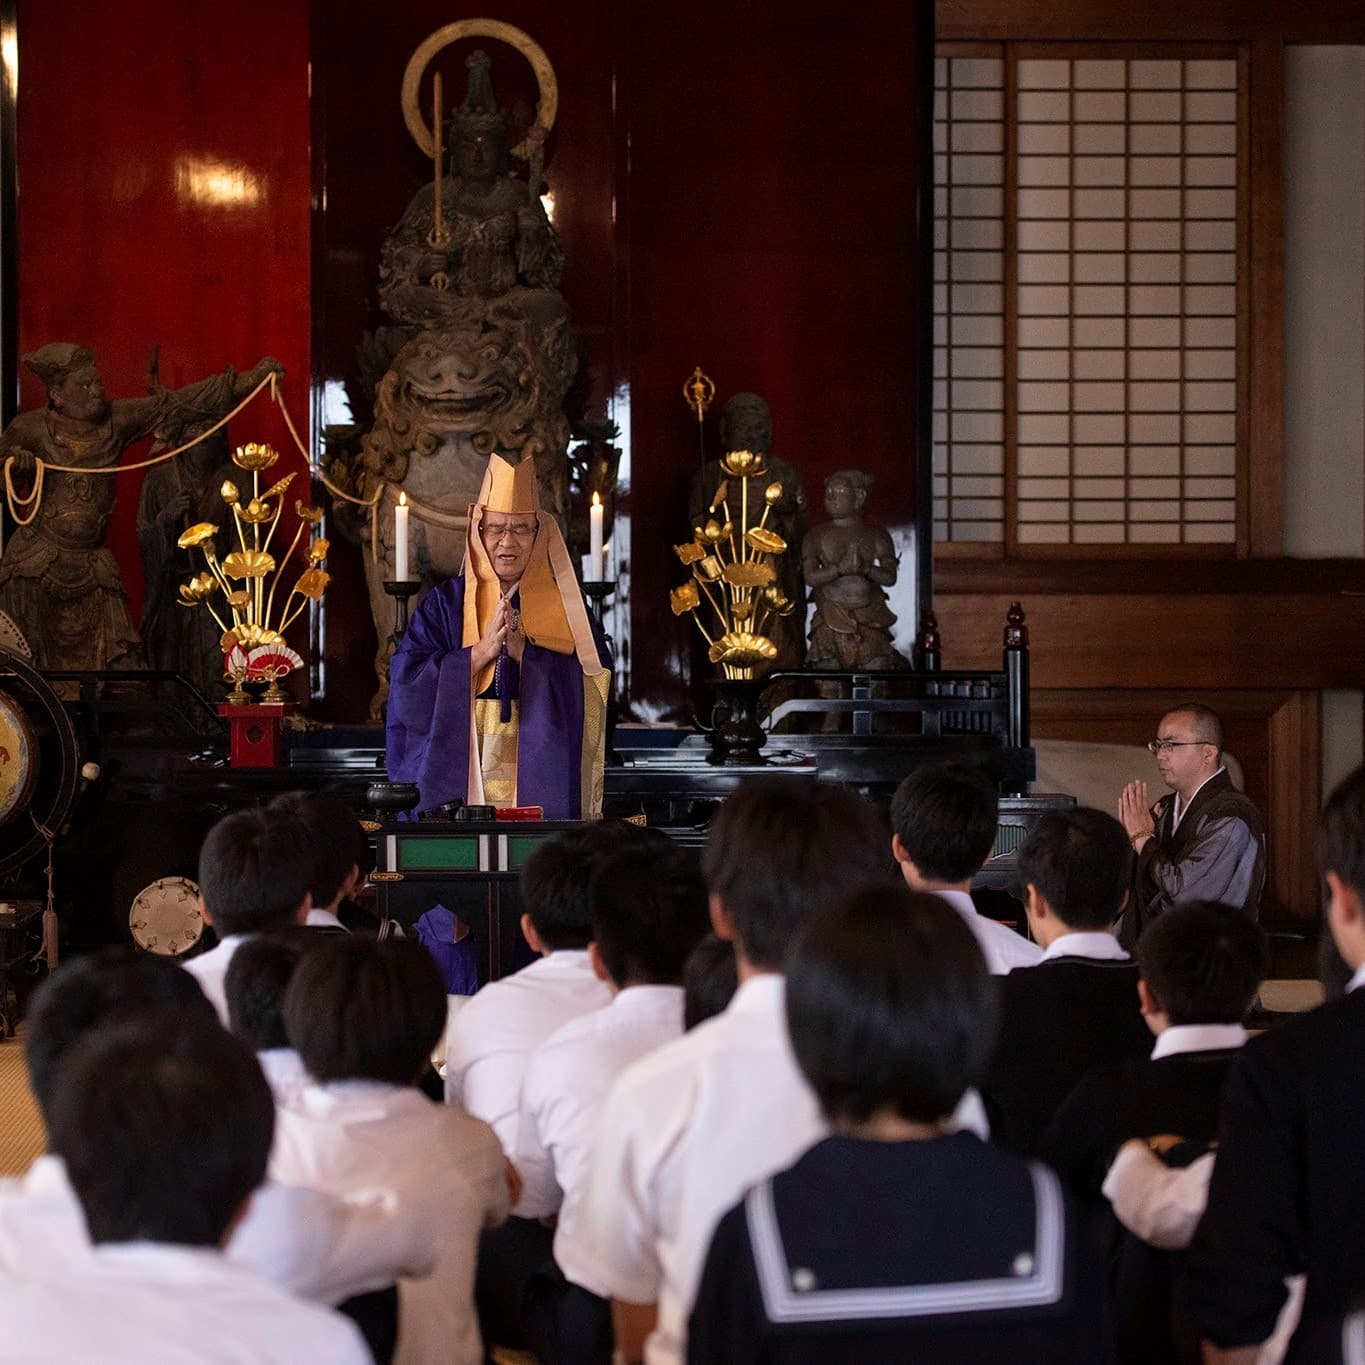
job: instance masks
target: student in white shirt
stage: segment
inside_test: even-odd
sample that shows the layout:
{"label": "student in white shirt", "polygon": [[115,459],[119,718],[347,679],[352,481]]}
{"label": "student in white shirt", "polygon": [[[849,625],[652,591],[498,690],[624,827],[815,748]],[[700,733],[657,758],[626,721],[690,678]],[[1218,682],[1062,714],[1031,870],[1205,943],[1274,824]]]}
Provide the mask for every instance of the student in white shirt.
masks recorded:
{"label": "student in white shirt", "polygon": [[234,952],[249,935],[302,923],[311,907],[312,862],[307,853],[307,830],[297,817],[255,808],[230,813],[215,825],[205,840],[199,859],[199,909],[205,921],[216,930],[219,941],[214,948],[183,963],[214,1006],[225,1028],[228,1024],[224,978]]}
{"label": "student in white shirt", "polygon": [[508,1179],[500,1147],[488,1125],[428,1099],[417,1087],[447,1018],[445,992],[436,967],[426,950],[413,940],[376,941],[360,935],[321,934],[295,970],[284,999],[286,1033],[315,1082],[280,1103],[271,1169],[275,1178],[345,1196],[379,1186],[391,1192],[400,1216],[433,1230],[437,1240],[435,1267],[428,1279],[400,1278],[396,1362],[480,1365],[483,1355],[473,1301],[475,1251],[480,1230],[504,1219],[509,1203]]}
{"label": "student in white shirt", "polygon": [[[559,1215],[555,1230],[544,1229],[541,1262],[549,1260],[551,1236],[555,1247],[568,1246],[581,1235],[581,1209],[605,1097],[617,1076],[632,1062],[681,1035],[683,1028],[683,990],[679,983],[685,960],[709,928],[706,890],[695,853],[659,835],[657,846],[631,846],[601,860],[591,890],[594,939],[587,948],[594,971],[612,990],[612,1003],[563,1026],[531,1054],[523,1084],[515,1163],[524,1185],[516,1210],[524,1219]],[[548,1343],[539,1338],[543,1353],[564,1362],[568,1350],[581,1359],[594,1357],[587,1335],[603,1340],[610,1356],[609,1306],[574,1287],[541,1285],[539,1295]],[[485,1237],[484,1254],[498,1233]],[[541,1269],[531,1264],[522,1274]]]}
{"label": "student in white shirt", "polygon": [[210,1020],[187,1015],[177,1030],[155,1017],[86,1036],[64,1060],[48,1119],[51,1151],[62,1160],[89,1229],[91,1252],[49,1275],[11,1274],[0,1292],[5,1324],[0,1360],[97,1360],[106,1365],[166,1365],[190,1359],[205,1363],[327,1361],[336,1365],[363,1365],[371,1358],[354,1326],[332,1311],[298,1301],[227,1261],[220,1251],[264,1176],[271,1143],[274,1106],[270,1091],[249,1049]]}
{"label": "student in white shirt", "polygon": [[251,1046],[278,1102],[283,1102],[311,1080],[296,1050],[289,1044],[283,1017],[283,998],[296,966],[316,937],[301,926],[252,937],[241,945],[227,968],[224,984],[230,1029]]}
{"label": "student in white shirt", "polygon": [[610,1090],[600,1121],[593,1167],[581,1219],[582,1235],[562,1251],[561,1270],[570,1281],[613,1301],[617,1350],[628,1363],[647,1358],[651,1365],[683,1360],[687,1317],[710,1237],[718,1219],[748,1185],[789,1163],[826,1131],[815,1097],[796,1067],[783,1015],[784,969],[789,943],[819,904],[864,885],[887,885],[892,876],[885,827],[875,809],[844,788],[783,775],[748,782],[726,801],[710,826],[703,862],[713,927],[736,944],[740,986],[728,1009],[631,1065]]}
{"label": "student in white shirt", "polygon": [[520,883],[525,912],[521,918],[522,933],[538,960],[514,974],[483,986],[452,1020],[446,1039],[446,1101],[491,1124],[509,1158],[514,1153],[522,1077],[530,1051],[569,1020],[608,1004],[611,992],[593,971],[586,948],[592,934],[588,892],[595,859],[626,842],[649,837],[651,833],[619,820],[589,823],[559,833],[538,846],[524,865]]}
{"label": "student in white shirt", "polygon": [[341,799],[328,793],[292,792],[276,798],[267,808],[268,813],[285,815],[300,822],[307,830],[307,847],[313,861],[312,879],[309,888],[312,903],[305,920],[306,927],[346,931],[339,914],[342,904],[353,896],[364,880],[370,864],[369,845],[354,811]]}
{"label": "student in white shirt", "polygon": [[961,914],[985,955],[989,973],[1004,974],[1016,967],[1033,965],[1041,960],[1043,950],[1010,927],[977,912],[971,896],[971,880],[992,852],[998,824],[997,788],[985,772],[962,764],[932,763],[919,766],[899,785],[891,804],[892,852],[910,890],[939,895]]}
{"label": "student in white shirt", "polygon": [[[296,1296],[330,1306],[393,1282],[399,1272],[418,1275],[430,1272],[436,1236],[428,1229],[415,1231],[395,1215],[388,1192],[377,1188],[345,1202],[318,1190],[266,1182],[255,1191],[244,1217],[236,1224],[226,1250],[228,1260]],[[172,963],[128,946],[105,948],[67,961],[36,992],[27,1025],[25,1057],[31,1091],[46,1121],[59,1091],[58,1078],[67,1055],[84,1039],[127,1023],[154,1023],[167,1033],[218,1024],[216,1014],[194,980]],[[92,1250],[85,1222],[60,1156],[49,1154],[37,1158],[24,1178],[0,1183],[0,1273],[37,1274],[74,1265]]]}

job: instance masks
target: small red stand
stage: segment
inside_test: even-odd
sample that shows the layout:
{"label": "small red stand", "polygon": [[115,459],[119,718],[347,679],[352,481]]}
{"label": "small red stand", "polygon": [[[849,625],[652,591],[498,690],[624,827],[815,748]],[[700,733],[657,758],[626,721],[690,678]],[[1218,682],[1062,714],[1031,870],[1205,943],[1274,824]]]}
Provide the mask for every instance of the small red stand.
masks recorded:
{"label": "small red stand", "polygon": [[286,712],[294,708],[295,703],[286,702],[271,704],[248,703],[244,704],[219,703],[218,714],[230,722],[230,762],[233,767],[279,767],[282,759],[282,723]]}

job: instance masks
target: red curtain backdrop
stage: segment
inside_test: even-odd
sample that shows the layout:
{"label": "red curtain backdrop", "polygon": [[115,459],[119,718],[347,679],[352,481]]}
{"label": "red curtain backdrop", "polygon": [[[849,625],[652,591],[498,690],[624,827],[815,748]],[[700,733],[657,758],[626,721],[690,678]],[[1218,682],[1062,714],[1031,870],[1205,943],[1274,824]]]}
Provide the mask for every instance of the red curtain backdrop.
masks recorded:
{"label": "red curtain backdrop", "polygon": [[[20,353],[57,341],[81,342],[95,350],[111,398],[145,394],[151,344],[161,342],[160,380],[171,388],[272,353],[286,365],[286,400],[305,440],[308,432],[310,353],[309,280],[309,17],[306,5],[247,0],[225,7],[149,0],[20,0],[18,11],[18,276]],[[135,622],[141,609],[142,571],[134,531],[141,474],[120,475],[110,542],[120,562]],[[264,396],[230,428],[233,441],[268,440],[283,452],[289,447],[287,432]],[[41,384],[21,366],[21,407],[40,407],[46,398]],[[146,456],[146,443],[124,456],[130,462]]]}

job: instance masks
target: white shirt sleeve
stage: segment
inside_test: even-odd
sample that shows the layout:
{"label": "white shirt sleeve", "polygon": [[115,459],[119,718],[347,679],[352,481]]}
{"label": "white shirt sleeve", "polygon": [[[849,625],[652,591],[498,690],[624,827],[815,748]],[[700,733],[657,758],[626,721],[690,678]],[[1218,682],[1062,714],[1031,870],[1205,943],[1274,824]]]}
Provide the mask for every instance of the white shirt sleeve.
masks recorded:
{"label": "white shirt sleeve", "polygon": [[1131,1141],[1122,1145],[1101,1187],[1120,1222],[1135,1235],[1159,1250],[1183,1249],[1188,1246],[1206,1206],[1215,1153],[1206,1153],[1186,1168],[1169,1168],[1141,1142]]}
{"label": "white shirt sleeve", "polygon": [[512,1158],[523,1183],[522,1195],[513,1212],[523,1218],[544,1218],[555,1214],[561,1206],[562,1191],[556,1175],[555,1157],[552,1149],[548,1110],[554,1105],[553,1080],[546,1062],[537,1051],[530,1058],[522,1085],[520,1109],[516,1127],[516,1147]]}
{"label": "white shirt sleeve", "polygon": [[[613,1086],[603,1109],[589,1181],[572,1220],[561,1219],[555,1243],[555,1257],[566,1278],[599,1296],[641,1305],[658,1301],[662,1279],[650,1183],[653,1163],[644,1153],[645,1126],[658,1121],[657,1109],[635,1087],[625,1088],[618,1084]],[[649,1134],[649,1146],[668,1145],[667,1135]]]}

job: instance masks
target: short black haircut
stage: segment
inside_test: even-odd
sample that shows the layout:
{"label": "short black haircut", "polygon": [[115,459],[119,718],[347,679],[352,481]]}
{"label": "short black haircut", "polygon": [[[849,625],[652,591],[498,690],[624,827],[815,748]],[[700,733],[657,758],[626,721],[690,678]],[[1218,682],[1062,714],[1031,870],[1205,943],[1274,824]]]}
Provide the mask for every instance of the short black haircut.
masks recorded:
{"label": "short black haircut", "polygon": [[1035,886],[1057,918],[1067,927],[1077,930],[1108,929],[1121,912],[1132,881],[1134,857],[1128,837],[1116,818],[1093,808],[1075,807],[1044,812],[1018,849],[1017,864],[1020,887]]}
{"label": "short black haircut", "polygon": [[786,1014],[796,1059],[829,1120],[859,1122],[888,1107],[907,1121],[932,1122],[949,1115],[967,1089],[981,1078],[995,1045],[996,999],[980,947],[959,913],[938,896],[912,892],[904,886],[862,890],[818,910],[798,938],[787,973]]}
{"label": "short black haircut", "polygon": [[737,962],[733,944],[712,933],[703,938],[689,955],[683,969],[683,1027],[689,1031],[698,1024],[723,1012],[731,1001],[738,987]]}
{"label": "short black haircut", "polygon": [[562,949],[584,949],[593,937],[590,889],[597,858],[638,840],[655,847],[658,839],[668,837],[621,820],[609,819],[584,824],[558,833],[538,844],[523,866],[520,883],[524,909],[544,947],[552,951]]}
{"label": "short black haircut", "polygon": [[218,937],[261,932],[290,925],[309,891],[313,873],[306,826],[294,815],[260,809],[247,809],[228,814],[215,825],[204,842],[199,861],[199,888]]}
{"label": "short black haircut", "polygon": [[195,978],[172,961],[126,945],[103,948],[68,959],[36,990],[27,1018],[24,1056],[32,1092],[45,1118],[50,1114],[56,1095],[60,1066],[67,1054],[88,1035],[105,1032],[118,1025],[156,1017],[168,1032],[184,1026],[218,1024],[217,1013]]}
{"label": "short black haircut", "polygon": [[618,989],[631,984],[679,984],[687,955],[709,929],[708,899],[696,852],[664,839],[665,843],[633,843],[597,860],[590,890],[594,941],[607,971]]}
{"label": "short black haircut", "polygon": [[1213,745],[1221,753],[1223,746],[1223,727],[1219,715],[1205,704],[1195,701],[1184,701],[1168,708],[1166,715],[1188,713],[1193,717],[1195,738],[1199,742]]}
{"label": "short black haircut", "polygon": [[747,781],[727,799],[711,823],[703,856],[703,872],[709,891],[719,898],[734,927],[738,945],[751,965],[762,970],[782,970],[794,936],[817,907],[857,886],[891,884],[894,874],[887,830],[877,809],[847,788],[791,775],[773,775]]}
{"label": "short black haircut", "polygon": [[993,850],[998,824],[998,797],[996,783],[984,769],[963,762],[927,762],[913,770],[900,784],[891,803],[891,825],[906,853],[926,880],[959,884],[977,873]]}
{"label": "short black haircut", "polygon": [[210,1020],[173,1030],[145,1020],[86,1037],[66,1059],[49,1121],[49,1149],[61,1159],[85,1214],[91,1240],[97,1244],[140,1240],[215,1248],[221,1243],[234,1215],[265,1177],[274,1129],[274,1100],[251,1049]]}
{"label": "short black haircut", "polygon": [[230,1028],[256,1051],[289,1046],[283,1015],[284,996],[297,965],[307,951],[318,943],[319,933],[301,926],[251,937],[234,951],[225,976],[224,985]]}
{"label": "short black haircut", "polygon": [[356,867],[367,872],[370,860],[369,845],[354,810],[338,797],[327,793],[291,792],[276,798],[267,808],[268,812],[295,819],[307,829],[307,850],[314,861],[309,889],[314,908],[327,908],[336,900],[346,879]]}
{"label": "short black haircut", "polygon": [[309,1074],[319,1081],[366,1079],[401,1085],[416,1085],[447,1022],[447,999],[440,972],[428,951],[416,939],[375,940],[361,935],[315,935],[318,941],[297,965],[284,997],[284,1018],[287,1035]]}
{"label": "short black haircut", "polygon": [[1365,764],[1342,780],[1329,796],[1321,814],[1319,830],[1319,864],[1323,873],[1333,872],[1349,887],[1365,898]]}
{"label": "short black haircut", "polygon": [[1216,903],[1190,902],[1167,909],[1151,923],[1139,939],[1134,952],[1141,972],[1159,1008],[1173,1025],[1238,1023],[1245,1018],[1270,967],[1269,945],[1263,931],[1243,910]]}

